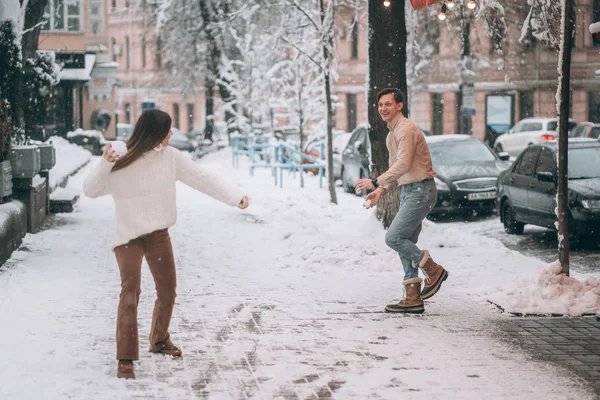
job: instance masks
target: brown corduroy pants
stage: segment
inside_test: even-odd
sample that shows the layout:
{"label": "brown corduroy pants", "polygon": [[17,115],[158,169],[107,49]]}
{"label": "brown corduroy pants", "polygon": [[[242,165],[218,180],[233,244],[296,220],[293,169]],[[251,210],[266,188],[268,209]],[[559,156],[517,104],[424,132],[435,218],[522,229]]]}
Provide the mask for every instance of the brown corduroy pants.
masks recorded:
{"label": "brown corduroy pants", "polygon": [[150,333],[150,351],[154,348],[155,344],[165,340],[170,336],[168,331],[176,296],[176,271],[172,246],[168,230],[164,229],[141,236],[114,249],[121,276],[121,290],[118,308],[116,333],[117,355],[117,360],[139,360],[139,349],[137,311],[141,289],[141,271],[142,261],[145,256],[154,279],[157,297],[152,318],[152,323]]}

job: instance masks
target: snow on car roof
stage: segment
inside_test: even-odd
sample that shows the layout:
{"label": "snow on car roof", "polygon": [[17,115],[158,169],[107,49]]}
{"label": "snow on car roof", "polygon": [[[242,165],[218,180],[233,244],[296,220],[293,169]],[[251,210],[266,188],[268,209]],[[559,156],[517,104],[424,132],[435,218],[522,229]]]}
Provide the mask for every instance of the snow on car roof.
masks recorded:
{"label": "snow on car roof", "polygon": [[[568,140],[569,148],[595,147],[600,147],[600,140],[595,139],[591,138],[569,138]],[[542,145],[553,147],[557,146],[557,140],[553,140],[542,143]]]}
{"label": "snow on car roof", "polygon": [[461,141],[472,140],[477,139],[472,136],[463,134],[446,134],[442,135],[430,136],[426,137],[426,139],[427,143],[432,144],[451,141]]}

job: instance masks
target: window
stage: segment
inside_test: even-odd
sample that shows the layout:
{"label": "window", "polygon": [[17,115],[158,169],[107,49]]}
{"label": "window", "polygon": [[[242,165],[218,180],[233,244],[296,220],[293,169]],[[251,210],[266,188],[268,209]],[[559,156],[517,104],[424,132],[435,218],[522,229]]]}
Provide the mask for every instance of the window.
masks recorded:
{"label": "window", "polygon": [[487,23],[490,33],[491,31],[490,44],[490,54],[495,53],[502,54],[503,47],[506,35],[506,26],[504,22],[504,16],[499,11],[498,8],[492,8],[489,15],[487,19],[488,23]]}
{"label": "window", "polygon": [[353,59],[357,59],[358,57],[358,46],[359,38],[358,27],[358,23],[355,23],[352,30],[351,37],[352,35],[351,42],[352,42],[351,57]]}
{"label": "window", "polygon": [[578,137],[582,137],[584,134],[585,126],[578,126],[570,131],[568,136],[571,138]]}
{"label": "window", "polygon": [[65,0],[49,0],[44,12],[44,16],[47,16],[45,23],[41,26],[43,31],[55,32],[81,32],[81,13],[80,0],[75,1]]}
{"label": "window", "polygon": [[112,11],[116,10],[116,0],[111,0],[111,9]]}
{"label": "window", "polygon": [[554,164],[554,157],[552,152],[548,149],[543,149],[539,157],[538,162],[536,169],[536,174],[542,172],[547,172],[554,173],[555,169]]}
{"label": "window", "polygon": [[360,142],[361,146],[360,151],[361,153],[370,154],[370,141],[368,136],[368,132],[366,129],[362,128],[357,132],[358,134],[356,140]]}
{"label": "window", "polygon": [[435,135],[439,135],[443,134],[443,125],[444,109],[443,111],[444,104],[443,95],[440,93],[432,93],[432,109],[433,113],[432,122],[433,120],[432,129],[432,133]]}
{"label": "window", "polygon": [[536,168],[538,156],[540,152],[540,148],[539,147],[535,148],[529,148],[523,156],[520,164],[517,169],[517,173],[521,175],[533,175]]}
{"label": "window", "polygon": [[540,122],[530,122],[528,123],[524,123],[521,128],[520,132],[528,132],[539,131],[543,130],[543,124]]}
{"label": "window", "polygon": [[146,68],[146,40],[144,36],[141,39],[141,56],[142,68]]}
{"label": "window", "polygon": [[348,126],[347,131],[351,131],[355,128],[357,124],[357,120],[356,116],[357,112],[357,99],[356,94],[347,94],[347,110]]}
{"label": "window", "polygon": [[129,70],[131,66],[130,65],[130,40],[128,36],[126,36],[125,39],[125,54],[124,54],[126,58],[126,69]]}
{"label": "window", "polygon": [[519,122],[511,128],[509,132],[512,133],[517,133],[521,132],[523,124],[523,122]]}
{"label": "window", "polygon": [[130,103],[126,103],[125,106],[125,119],[126,123],[131,124],[131,107]]}
{"label": "window", "polygon": [[447,164],[458,164],[466,162],[492,162],[496,160],[495,156],[481,141],[474,139],[472,140],[462,140],[454,142],[430,144],[430,149],[431,157],[434,165]]}
{"label": "window", "polygon": [[418,36],[420,37],[417,41],[421,47],[421,48],[425,48],[425,46],[433,46],[433,54],[435,55],[439,54],[440,44],[440,25],[438,21],[437,17],[432,17],[427,13],[423,13],[423,19],[422,23],[418,24],[419,34]]}
{"label": "window", "polygon": [[130,8],[130,0],[125,0],[125,8]]}
{"label": "window", "polygon": [[530,92],[519,92],[519,118],[522,119],[526,118],[530,118],[534,116],[534,109],[533,92],[529,91]]}
{"label": "window", "polygon": [[589,135],[590,138],[598,139],[600,136],[600,127],[595,127],[591,129]]}
{"label": "window", "polygon": [[600,91],[593,92],[588,92],[588,101],[589,105],[588,112],[588,121],[594,122],[596,123],[600,122]]}
{"label": "window", "polygon": [[[547,130],[550,131],[557,131],[558,127],[558,121],[559,120],[555,121],[548,122],[547,126]],[[577,125],[576,122],[575,122],[571,120],[571,121],[568,122],[568,128],[569,132],[571,130]]]}
{"label": "window", "polygon": [[116,40],[113,36],[113,38],[111,38],[111,48],[112,58],[113,62],[117,62],[117,52],[118,48],[116,42]]}
{"label": "window", "polygon": [[188,132],[191,132],[194,128],[194,122],[195,118],[194,114],[195,106],[194,104],[187,104],[187,118]]}
{"label": "window", "polygon": [[[600,22],[600,0],[594,0],[593,5],[593,21],[596,22]],[[593,35],[593,40],[594,46],[600,46],[600,34],[595,34],[597,35]]]}
{"label": "window", "polygon": [[175,103],[174,105],[173,103],[173,123],[175,127],[179,129],[180,125],[179,123],[180,117],[180,111],[179,104]]}
{"label": "window", "polygon": [[351,148],[354,149],[355,149],[355,143],[361,139],[361,134],[362,130],[356,130],[351,136],[348,143]]}
{"label": "window", "polygon": [[568,175],[569,179],[581,179],[600,178],[600,147],[596,146],[591,147],[586,147],[569,149],[568,156],[569,162]]}
{"label": "window", "polygon": [[157,36],[156,41],[156,50],[155,54],[154,67],[158,70],[162,68],[162,62],[161,53],[162,45],[161,40],[159,36]]}

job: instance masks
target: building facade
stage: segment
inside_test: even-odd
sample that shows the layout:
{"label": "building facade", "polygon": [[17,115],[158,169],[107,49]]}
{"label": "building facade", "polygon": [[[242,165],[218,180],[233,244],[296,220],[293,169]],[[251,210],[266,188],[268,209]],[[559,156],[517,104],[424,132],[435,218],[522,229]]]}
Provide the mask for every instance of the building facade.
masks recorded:
{"label": "building facade", "polygon": [[117,74],[119,83],[116,96],[116,106],[118,122],[125,124],[134,124],[143,110],[149,108],[159,108],[169,113],[173,120],[173,126],[185,133],[195,130],[203,130],[205,122],[205,97],[201,91],[194,95],[184,95],[166,84],[163,57],[159,38],[156,34],[155,25],[148,13],[143,11],[136,0],[110,0],[109,20],[110,44],[112,61],[118,63]]}
{"label": "building facade", "polygon": [[[528,6],[523,1],[520,7],[512,7],[505,3],[507,30],[491,37],[485,32],[483,20],[472,19],[469,38],[470,52],[474,56],[472,81],[474,89],[474,114],[471,118],[471,134],[483,139],[492,132],[503,133],[519,120],[528,117],[557,117],[556,104],[558,51],[537,40],[530,33],[521,40],[523,21],[527,18]],[[419,126],[436,134],[463,133],[460,91],[462,35],[461,19],[449,14],[445,22],[437,21],[435,13],[427,24],[429,29],[438,40],[429,42],[433,45],[433,55],[420,75],[419,80],[413,83],[410,91],[411,117]],[[600,122],[600,81],[595,79],[595,71],[600,68],[600,42],[589,33],[589,25],[600,20],[600,0],[576,0],[575,40],[572,55],[571,78],[571,117],[578,122],[589,121]]]}
{"label": "building facade", "polygon": [[[467,131],[483,140],[493,129],[497,134],[505,131],[521,119],[528,117],[556,117],[556,103],[558,51],[542,43],[530,34],[521,41],[522,26],[530,9],[526,2],[503,1],[507,30],[500,35],[490,35],[486,32],[483,19],[470,18],[470,52],[473,56],[472,75],[474,110]],[[436,18],[440,8],[439,4],[417,12],[421,21],[415,28],[421,33],[416,39],[421,47],[431,46],[431,52],[424,58],[413,55],[413,59],[407,70],[409,77],[409,104],[410,116],[421,128],[434,134],[449,134],[465,132],[461,108],[461,60],[463,21],[455,14],[450,13],[444,22]],[[600,122],[600,80],[595,79],[595,71],[600,69],[600,35],[592,36],[589,32],[589,24],[600,21],[600,0],[576,0],[575,36],[571,67],[572,89],[571,117],[578,122],[588,121]],[[355,25],[353,30],[342,35],[337,44],[336,70],[338,78],[334,85],[334,92],[337,97],[336,129],[351,131],[356,125],[368,122],[367,111],[366,86],[368,70],[368,23],[364,17]]]}
{"label": "building facade", "polygon": [[79,128],[86,130],[94,129],[104,132],[107,137],[114,137],[116,127],[114,111],[116,75],[117,64],[111,61],[109,52],[108,19],[107,0],[49,0],[45,13],[46,18],[39,37],[39,50],[55,51],[57,63],[61,66],[60,81],[53,89],[51,96],[49,119],[46,123],[47,134],[53,134],[63,136],[69,131]]}
{"label": "building facade", "polygon": [[[333,93],[337,96],[336,118],[336,129],[350,132],[358,125],[368,122],[367,107],[367,90],[366,86],[368,71],[368,25],[365,17],[346,30],[342,28],[343,32],[336,45],[336,60],[334,65],[338,79],[333,83]],[[349,22],[339,25],[343,27]]]}

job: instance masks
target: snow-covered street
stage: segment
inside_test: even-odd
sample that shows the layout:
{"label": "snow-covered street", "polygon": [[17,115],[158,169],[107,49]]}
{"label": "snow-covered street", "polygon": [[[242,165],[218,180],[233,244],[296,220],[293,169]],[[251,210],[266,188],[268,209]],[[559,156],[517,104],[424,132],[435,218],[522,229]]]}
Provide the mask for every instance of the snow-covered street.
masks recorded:
{"label": "snow-covered street", "polygon": [[[172,340],[183,348],[183,359],[171,359],[147,352],[147,338],[154,299],[153,281],[145,264],[139,312],[141,357],[136,366],[137,381],[117,380],[114,337],[116,312],[120,285],[118,268],[110,248],[114,219],[111,198],[81,199],[74,213],[57,215],[52,229],[25,238],[24,245],[0,271],[1,319],[5,328],[0,353],[0,399],[175,399],[202,398],[221,399],[260,398],[267,399],[347,398],[365,399],[593,399],[595,395],[582,380],[557,367],[534,360],[498,338],[496,321],[511,318],[487,303],[486,294],[521,277],[535,274],[547,264],[508,249],[498,240],[467,232],[459,226],[427,223],[419,244],[450,272],[450,278],[420,316],[400,316],[383,313],[383,306],[402,297],[402,268],[396,254],[385,246],[383,229],[371,211],[364,210],[361,198],[340,193],[338,206],[329,203],[327,189],[318,190],[316,179],[307,179],[308,189],[298,189],[298,181],[286,176],[283,189],[274,187],[268,170],[259,170],[252,178],[243,164],[239,170],[231,169],[231,150],[223,150],[200,161],[245,189],[252,202],[247,211],[227,207],[183,185],[178,188],[178,223],[170,231],[177,260],[178,295],[171,327]],[[95,160],[71,180],[70,185],[80,185]]]}

